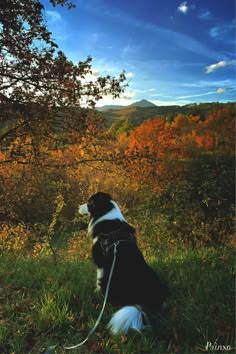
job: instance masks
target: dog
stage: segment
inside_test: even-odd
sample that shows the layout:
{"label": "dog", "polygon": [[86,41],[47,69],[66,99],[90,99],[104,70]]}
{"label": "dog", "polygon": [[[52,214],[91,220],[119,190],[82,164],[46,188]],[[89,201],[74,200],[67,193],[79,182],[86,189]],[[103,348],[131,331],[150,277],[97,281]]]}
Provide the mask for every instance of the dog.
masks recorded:
{"label": "dog", "polygon": [[116,259],[110,283],[108,295],[108,300],[110,304],[116,307],[121,307],[118,311],[114,313],[108,325],[109,328],[113,334],[125,334],[131,329],[140,332],[147,327],[154,327],[157,321],[157,317],[160,312],[163,303],[166,299],[169,293],[167,285],[162,282],[156,272],[147,265],[141,252],[138,247],[135,235],[135,229],[126,221],[117,204],[108,193],[98,192],[89,198],[88,202],[79,207],[79,213],[83,215],[89,215],[88,234],[92,239],[93,243],[92,250],[92,256],[97,268],[97,290],[101,290],[104,296],[106,289],[114,257],[114,247],[116,247]]}

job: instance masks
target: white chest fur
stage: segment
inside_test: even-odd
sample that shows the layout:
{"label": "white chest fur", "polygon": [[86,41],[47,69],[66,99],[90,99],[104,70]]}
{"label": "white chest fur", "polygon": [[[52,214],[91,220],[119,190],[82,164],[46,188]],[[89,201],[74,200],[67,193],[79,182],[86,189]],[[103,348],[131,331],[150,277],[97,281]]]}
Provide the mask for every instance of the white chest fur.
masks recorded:
{"label": "white chest fur", "polygon": [[94,221],[94,219],[92,218],[89,223],[88,228],[88,235],[90,236],[92,233],[95,226],[96,225],[101,222],[104,221],[109,220],[113,220],[117,219],[121,221],[126,221],[121,212],[117,204],[117,203],[112,200],[111,203],[113,204],[114,208],[106,214]]}

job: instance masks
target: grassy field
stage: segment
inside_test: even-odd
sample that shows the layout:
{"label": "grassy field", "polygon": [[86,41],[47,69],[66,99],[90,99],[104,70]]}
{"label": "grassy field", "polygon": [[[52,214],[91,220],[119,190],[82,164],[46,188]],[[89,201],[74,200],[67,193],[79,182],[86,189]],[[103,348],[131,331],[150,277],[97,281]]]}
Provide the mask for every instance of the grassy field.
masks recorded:
{"label": "grassy field", "polygon": [[[234,251],[231,245],[218,248],[201,248],[190,249],[180,244],[171,236],[149,223],[146,227],[139,226],[138,241],[149,264],[160,273],[161,277],[167,281],[171,290],[171,295],[164,308],[159,327],[155,332],[149,330],[143,334],[131,333],[126,336],[110,336],[106,326],[114,309],[107,304],[103,318],[96,332],[82,348],[70,351],[72,353],[117,353],[223,353],[234,352],[235,345],[234,340]],[[68,236],[56,253],[56,261],[49,252],[34,254],[25,252],[5,253],[0,256],[0,353],[45,353],[50,346],[57,345],[52,352],[59,353],[67,352],[62,347],[76,344],[83,340],[93,326],[101,309],[103,301],[102,295],[94,292],[96,273],[90,254],[91,243],[86,236],[85,230]],[[133,223],[142,224],[134,218]]]}

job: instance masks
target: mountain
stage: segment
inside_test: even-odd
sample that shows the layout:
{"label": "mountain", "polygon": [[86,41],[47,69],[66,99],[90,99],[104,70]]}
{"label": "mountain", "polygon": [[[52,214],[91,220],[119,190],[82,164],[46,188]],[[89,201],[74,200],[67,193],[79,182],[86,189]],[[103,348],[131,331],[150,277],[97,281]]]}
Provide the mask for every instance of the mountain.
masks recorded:
{"label": "mountain", "polygon": [[119,105],[105,105],[100,107],[96,107],[97,110],[101,112],[107,111],[110,110],[120,110],[124,109],[128,107],[139,107],[143,108],[150,107],[157,107],[156,105],[149,101],[144,99],[141,100],[136,102],[132,104],[127,106]]}
{"label": "mountain", "polygon": [[143,108],[150,107],[157,107],[156,105],[149,101],[144,99],[141,100],[136,102],[130,105],[132,107],[139,107]]}

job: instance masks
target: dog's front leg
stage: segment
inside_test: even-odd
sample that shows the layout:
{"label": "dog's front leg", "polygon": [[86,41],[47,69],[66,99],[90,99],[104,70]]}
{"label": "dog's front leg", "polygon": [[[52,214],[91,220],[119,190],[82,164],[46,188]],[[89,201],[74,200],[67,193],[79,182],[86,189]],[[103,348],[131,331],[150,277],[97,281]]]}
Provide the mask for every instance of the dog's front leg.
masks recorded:
{"label": "dog's front leg", "polygon": [[97,279],[95,292],[99,292],[101,289],[101,282],[104,275],[104,269],[102,268],[97,268]]}

